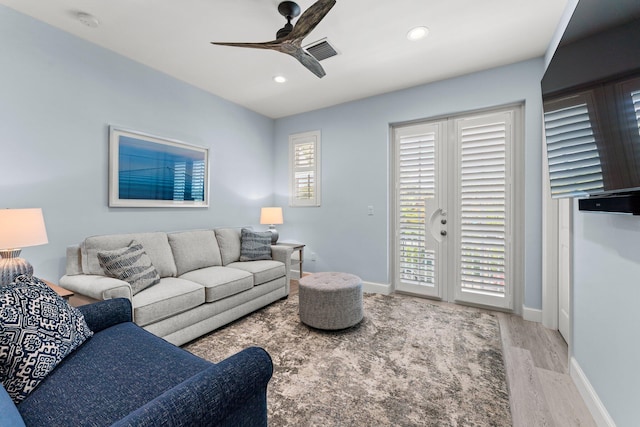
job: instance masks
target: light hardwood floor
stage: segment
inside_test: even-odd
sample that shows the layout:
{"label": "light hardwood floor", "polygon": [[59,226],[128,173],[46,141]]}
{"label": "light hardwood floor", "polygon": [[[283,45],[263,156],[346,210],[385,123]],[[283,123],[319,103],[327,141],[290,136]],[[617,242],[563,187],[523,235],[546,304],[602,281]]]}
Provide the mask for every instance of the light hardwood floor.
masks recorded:
{"label": "light hardwood floor", "polygon": [[[513,427],[571,427],[578,426],[591,427],[596,425],[578,391],[568,373],[568,347],[558,331],[550,330],[538,323],[526,321],[519,316],[498,312],[492,312],[498,317],[500,328],[510,399]],[[482,310],[448,303],[429,301],[463,310]],[[297,280],[291,280],[291,295],[296,294],[298,290]]]}
{"label": "light hardwood floor", "polygon": [[592,426],[596,425],[578,391],[568,373],[568,352],[567,345],[559,333],[548,329],[538,323],[525,321],[521,317],[504,313],[496,313],[499,319],[507,379],[509,385],[511,409],[514,426],[559,426]]}

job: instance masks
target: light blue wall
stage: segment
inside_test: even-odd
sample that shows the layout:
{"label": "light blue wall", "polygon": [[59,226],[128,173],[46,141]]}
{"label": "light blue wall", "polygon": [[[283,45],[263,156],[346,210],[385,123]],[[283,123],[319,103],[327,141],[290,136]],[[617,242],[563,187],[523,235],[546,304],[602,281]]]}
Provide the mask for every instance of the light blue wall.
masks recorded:
{"label": "light blue wall", "polygon": [[[276,149],[276,167],[275,178],[276,202],[285,207],[285,224],[280,227],[282,239],[294,239],[308,244],[305,270],[334,270],[351,272],[360,276],[366,281],[383,284],[390,284],[389,237],[389,178],[390,153],[389,124],[435,117],[525,101],[525,223],[515,225],[524,228],[525,269],[524,302],[527,307],[541,309],[541,104],[540,83],[544,62],[541,58],[516,64],[366,99],[308,113],[277,120],[275,137]],[[288,135],[317,129],[322,131],[322,206],[315,208],[288,208]],[[367,216],[367,206],[374,206],[374,216]],[[311,252],[316,254],[316,262],[308,260]]]}
{"label": "light blue wall", "polygon": [[637,366],[640,359],[640,311],[637,306],[640,299],[640,218],[632,216],[598,213],[586,213],[575,210],[573,228],[573,356],[618,427],[637,426],[640,419],[640,371]]}
{"label": "light blue wall", "polygon": [[[154,230],[170,230],[228,225],[258,224],[259,206],[272,203],[274,121],[214,96],[4,7],[0,6],[0,168],[0,208],[43,207],[50,244],[24,249],[22,255],[34,265],[36,275],[55,282],[64,272],[65,247],[93,234]],[[135,209],[111,208],[107,207],[108,127],[113,124],[210,148],[211,162],[211,200],[209,208],[187,209]]]}

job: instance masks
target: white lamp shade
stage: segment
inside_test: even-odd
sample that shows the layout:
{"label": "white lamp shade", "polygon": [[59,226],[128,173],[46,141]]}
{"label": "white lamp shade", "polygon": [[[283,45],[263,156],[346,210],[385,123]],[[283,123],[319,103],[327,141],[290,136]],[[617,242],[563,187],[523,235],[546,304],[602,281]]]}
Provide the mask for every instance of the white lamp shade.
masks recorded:
{"label": "white lamp shade", "polygon": [[263,207],[261,209],[260,224],[283,224],[283,215],[281,207]]}
{"label": "white lamp shade", "polygon": [[32,209],[0,209],[0,250],[5,249],[18,249],[26,247],[40,245],[48,243],[48,239],[43,217],[42,209],[38,208]]}

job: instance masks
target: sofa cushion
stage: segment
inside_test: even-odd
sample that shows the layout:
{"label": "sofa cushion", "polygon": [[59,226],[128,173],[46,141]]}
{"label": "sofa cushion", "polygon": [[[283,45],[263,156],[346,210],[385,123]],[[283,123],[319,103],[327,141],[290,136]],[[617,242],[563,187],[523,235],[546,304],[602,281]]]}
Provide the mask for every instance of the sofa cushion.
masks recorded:
{"label": "sofa cushion", "polygon": [[128,247],[106,251],[98,251],[97,255],[101,266],[109,276],[125,281],[131,285],[132,294],[134,295],[142,290],[159,282],[160,278],[159,274],[146,253],[142,245],[134,240]]}
{"label": "sofa cushion", "polygon": [[272,259],[271,254],[271,243],[272,233],[268,231],[266,232],[257,232],[244,228],[241,231],[241,252],[239,260],[244,261],[269,260]]}
{"label": "sofa cushion", "polygon": [[234,268],[249,272],[254,275],[254,285],[256,286],[270,281],[277,278],[285,276],[286,273],[285,266],[282,262],[270,260],[258,260],[260,261],[244,262],[236,262],[228,265],[229,268]]}
{"label": "sofa cushion", "polygon": [[94,236],[86,238],[81,245],[82,267],[84,274],[106,275],[105,271],[100,265],[97,255],[97,251],[112,250],[128,246],[134,240],[142,244],[147,254],[161,277],[175,277],[177,273],[172,251],[168,241],[167,234],[163,232],[151,232],[149,233],[117,234],[111,235]]}
{"label": "sofa cushion", "polygon": [[180,276],[187,272],[211,266],[222,266],[222,261],[214,230],[195,230],[193,231],[176,232],[168,234],[168,240],[172,250],[177,270],[177,275]]}
{"label": "sofa cushion", "polygon": [[204,287],[194,282],[178,278],[165,277],[161,279],[159,283],[136,294],[132,299],[132,304],[134,308],[134,320],[138,325],[143,326],[172,316],[198,306],[205,302],[205,294]]}
{"label": "sofa cushion", "polygon": [[93,335],[86,323],[83,316],[77,309],[72,307],[45,284],[36,278],[20,275],[10,284],[0,288],[0,364],[0,380],[13,401],[18,403],[26,398],[65,357]]}
{"label": "sofa cushion", "polygon": [[206,302],[213,302],[244,291],[252,288],[254,281],[251,273],[242,270],[225,267],[209,267],[207,268],[192,271],[181,276],[181,278],[197,282],[205,287],[205,296]]}
{"label": "sofa cushion", "polygon": [[219,228],[221,229],[215,229],[216,240],[217,239],[220,250],[222,261],[222,265],[225,266],[230,263],[238,261],[240,259],[241,245],[241,230],[237,228]]}

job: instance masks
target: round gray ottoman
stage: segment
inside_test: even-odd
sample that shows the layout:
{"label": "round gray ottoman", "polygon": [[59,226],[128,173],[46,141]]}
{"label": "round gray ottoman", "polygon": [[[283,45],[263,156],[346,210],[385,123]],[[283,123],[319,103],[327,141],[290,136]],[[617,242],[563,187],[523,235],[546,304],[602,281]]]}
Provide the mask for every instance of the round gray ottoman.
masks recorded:
{"label": "round gray ottoman", "polygon": [[355,325],[363,319],[363,306],[362,283],[359,277],[351,274],[335,272],[323,272],[309,275],[299,279],[299,315],[302,322],[314,328],[329,330],[335,330],[344,329]]}

